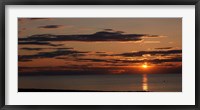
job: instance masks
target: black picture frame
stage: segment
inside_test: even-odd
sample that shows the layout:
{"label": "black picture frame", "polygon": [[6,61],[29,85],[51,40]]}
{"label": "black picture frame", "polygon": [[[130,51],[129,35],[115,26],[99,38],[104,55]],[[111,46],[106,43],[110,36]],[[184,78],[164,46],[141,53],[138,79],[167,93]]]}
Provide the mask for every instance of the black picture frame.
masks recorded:
{"label": "black picture frame", "polygon": [[[199,52],[200,41],[199,36],[200,38],[200,0],[1,0],[0,8],[0,23],[1,21],[0,30],[1,35],[0,38],[0,109],[15,110],[19,110],[23,109],[25,110],[32,109],[43,110],[56,109],[77,110],[130,110],[169,110],[167,109],[176,110],[198,110],[200,109],[199,102],[200,81],[199,68],[199,56],[200,50]],[[5,105],[5,73],[6,75],[5,67],[6,69],[5,63],[6,65],[5,58],[6,58],[5,51],[6,47],[5,46],[5,13],[5,6],[8,5],[195,5],[195,98],[195,105],[83,105],[85,106],[77,105]]]}

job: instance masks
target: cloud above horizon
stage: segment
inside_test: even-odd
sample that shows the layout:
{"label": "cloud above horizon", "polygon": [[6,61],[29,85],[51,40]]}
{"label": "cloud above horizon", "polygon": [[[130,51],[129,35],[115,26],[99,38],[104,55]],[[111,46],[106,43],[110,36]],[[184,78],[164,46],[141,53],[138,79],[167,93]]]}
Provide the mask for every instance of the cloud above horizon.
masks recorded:
{"label": "cloud above horizon", "polygon": [[[46,20],[46,19],[52,19],[52,18],[25,18],[25,19],[30,19],[30,20]],[[24,18],[23,18],[24,19]]]}
{"label": "cloud above horizon", "polygon": [[127,63],[131,63],[129,64],[135,63],[139,63],[150,62],[152,64],[159,64],[169,62],[182,62],[182,57],[175,57],[171,58],[159,59],[158,58],[154,59],[148,59],[136,60],[138,59],[132,60],[126,59],[122,60],[116,59],[99,59],[87,58],[83,59],[85,58],[79,58],[75,60],[80,62],[82,61],[85,62],[87,61],[90,62],[103,62],[116,64],[115,63],[117,64],[120,63],[118,64]]}
{"label": "cloud above horizon", "polygon": [[[69,35],[62,35],[44,34],[34,34],[36,35],[29,36],[25,38],[19,38],[19,41],[76,41],[89,42],[93,42],[110,41],[140,41],[144,38],[143,37],[153,38],[160,37],[159,35],[155,35],[141,34],[123,34],[122,31],[111,32],[105,31],[101,31],[93,34],[87,34]],[[57,28],[60,26],[54,25],[50,25],[41,27],[42,28]]]}
{"label": "cloud above horizon", "polygon": [[62,25],[46,25],[44,26],[40,26],[37,28],[50,29],[56,28],[65,27]]}
{"label": "cloud above horizon", "polygon": [[[92,52],[96,54],[92,54],[98,56],[100,57],[98,58],[88,58],[83,56],[88,56],[90,52],[86,51],[83,51],[73,50],[73,48],[23,48],[21,49],[32,50],[51,49],[56,49],[55,51],[45,52],[40,52],[36,54],[32,55],[19,55],[18,57],[20,62],[32,61],[33,59],[46,58],[52,58],[59,59],[67,61],[72,61],[88,63],[102,63],[105,65],[115,65],[113,64],[125,65],[127,66],[131,64],[138,64],[146,62],[148,62],[152,64],[161,64],[171,62],[182,62],[182,56],[180,55],[182,52],[182,50],[170,50],[152,51],[146,51],[130,52],[118,54],[110,54],[103,52]],[[128,57],[132,57],[130,58],[136,57],[140,57],[146,54],[147,54],[148,54],[156,56],[159,55],[163,56],[162,58],[158,58],[132,59],[128,59]],[[116,59],[115,56],[119,56],[124,58],[121,59]],[[105,58],[108,56],[109,56],[109,58]]]}
{"label": "cloud above horizon", "polygon": [[40,52],[36,54],[30,55],[19,55],[18,57],[19,61],[23,61],[21,62],[28,61],[32,61],[33,59],[44,58],[54,58],[59,56],[63,56],[66,55],[71,57],[84,56],[84,53],[89,53],[87,52],[73,50],[69,48],[70,49],[65,48],[67,49],[58,49],[54,51],[46,52]]}
{"label": "cloud above horizon", "polygon": [[27,42],[22,41],[17,43],[20,45],[41,45],[54,46],[62,46],[64,44],[53,44],[49,42],[43,41],[25,41]]}
{"label": "cloud above horizon", "polygon": [[29,50],[30,51],[35,50],[36,51],[48,49],[74,49],[72,48],[31,48],[25,47],[20,49],[25,50]]}
{"label": "cloud above horizon", "polygon": [[156,48],[154,49],[161,50],[166,50],[174,48],[172,47],[159,47],[161,48]]}
{"label": "cloud above horizon", "polygon": [[164,56],[174,54],[181,54],[182,52],[182,50],[161,50],[157,51],[145,51],[131,52],[119,54],[110,55],[112,56],[116,56],[131,57],[138,56],[142,56],[146,54],[153,55],[160,55]]}

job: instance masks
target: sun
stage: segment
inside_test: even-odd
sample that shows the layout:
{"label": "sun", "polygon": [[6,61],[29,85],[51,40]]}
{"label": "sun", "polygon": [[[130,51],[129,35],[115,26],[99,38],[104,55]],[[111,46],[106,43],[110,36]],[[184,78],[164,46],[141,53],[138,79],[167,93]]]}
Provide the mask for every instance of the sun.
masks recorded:
{"label": "sun", "polygon": [[143,68],[147,68],[148,66],[144,64],[142,66]]}
{"label": "sun", "polygon": [[145,68],[149,68],[148,67],[147,63],[146,63],[142,65],[142,68],[147,69]]}

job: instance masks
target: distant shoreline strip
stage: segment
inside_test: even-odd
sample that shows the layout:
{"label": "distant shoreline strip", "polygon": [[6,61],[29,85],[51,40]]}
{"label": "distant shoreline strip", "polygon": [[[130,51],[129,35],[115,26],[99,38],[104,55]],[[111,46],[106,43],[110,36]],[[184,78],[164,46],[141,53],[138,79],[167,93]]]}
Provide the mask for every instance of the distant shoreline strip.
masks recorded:
{"label": "distant shoreline strip", "polygon": [[92,90],[64,90],[50,89],[18,89],[18,92],[153,92],[151,91],[106,91]]}

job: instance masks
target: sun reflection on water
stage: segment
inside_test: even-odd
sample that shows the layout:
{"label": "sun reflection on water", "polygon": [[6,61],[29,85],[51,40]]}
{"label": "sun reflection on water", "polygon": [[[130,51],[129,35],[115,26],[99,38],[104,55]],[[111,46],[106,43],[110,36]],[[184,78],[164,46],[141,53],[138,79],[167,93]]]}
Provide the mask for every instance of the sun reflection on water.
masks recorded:
{"label": "sun reflection on water", "polygon": [[142,85],[143,92],[144,91],[148,91],[148,79],[146,74],[143,74]]}

